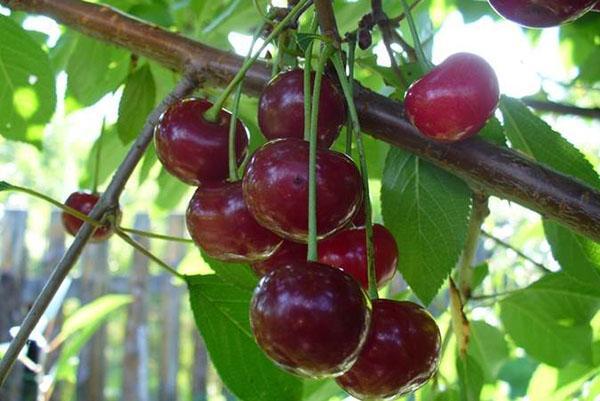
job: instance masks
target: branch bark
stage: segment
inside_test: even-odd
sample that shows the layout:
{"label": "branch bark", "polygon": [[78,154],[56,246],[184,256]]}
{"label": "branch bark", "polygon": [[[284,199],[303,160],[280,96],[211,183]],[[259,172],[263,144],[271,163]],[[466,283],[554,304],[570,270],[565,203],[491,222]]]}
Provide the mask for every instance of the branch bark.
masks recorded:
{"label": "branch bark", "polygon": [[[575,180],[536,163],[514,151],[496,146],[476,138],[449,145],[437,143],[424,138],[405,118],[403,105],[361,87],[355,83],[355,99],[363,129],[374,137],[411,152],[460,177],[479,190],[523,205],[537,212],[595,240],[600,242],[600,192]],[[101,40],[125,47],[136,53],[156,60],[169,68],[182,71],[190,65],[207,80],[216,85],[224,85],[241,66],[242,58],[210,47],[157,27],[126,16],[108,7],[74,0],[0,0],[1,4],[13,9],[46,15],[81,32],[95,37]],[[245,91],[250,94],[258,94],[270,78],[270,70],[265,63],[257,63],[249,71],[245,81]]]}
{"label": "branch bark", "polygon": [[[23,347],[62,283],[81,254],[83,249],[93,233],[94,226],[86,221],[78,232],[72,244],[52,272],[48,280],[23,322],[17,334],[0,362],[0,387],[4,381]],[[157,123],[160,116],[171,103],[188,95],[196,86],[196,81],[186,74],[174,90],[159,104],[148,118],[142,131],[114,175],[106,190],[90,214],[91,219],[101,220],[105,214],[118,207],[118,201],[127,181],[140,160],[153,137],[154,127]]]}

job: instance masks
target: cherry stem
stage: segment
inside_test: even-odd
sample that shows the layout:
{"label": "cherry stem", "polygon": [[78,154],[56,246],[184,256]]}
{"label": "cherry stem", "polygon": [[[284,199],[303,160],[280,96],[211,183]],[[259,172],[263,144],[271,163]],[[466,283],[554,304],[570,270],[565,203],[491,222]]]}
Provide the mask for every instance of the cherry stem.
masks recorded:
{"label": "cherry stem", "polygon": [[140,236],[156,239],[176,242],[185,243],[190,243],[190,244],[194,243],[193,240],[185,238],[172,236],[156,233],[140,230],[118,226],[119,230],[123,231],[123,232]]}
{"label": "cherry stem", "polygon": [[103,139],[105,128],[106,119],[103,117],[101,129],[98,141],[98,148],[97,146],[95,157],[94,172],[92,184],[92,193],[97,195],[98,191],[99,178],[100,164],[102,151]]}
{"label": "cherry stem", "polygon": [[372,299],[376,299],[379,297],[377,287],[377,283],[374,259],[373,231],[372,220],[372,207],[370,199],[370,195],[366,157],[357,110],[353,98],[352,87],[346,75],[340,52],[335,52],[332,57],[332,61],[337,73],[348,107],[349,111],[356,143],[358,149],[363,188],[363,193],[365,209],[365,226],[368,274],[368,286],[369,294]]}
{"label": "cherry stem", "polygon": [[308,242],[307,261],[316,261],[318,257],[317,252],[317,220],[316,216],[317,202],[316,186],[317,176],[317,135],[319,106],[322,77],[326,63],[331,53],[332,49],[331,45],[327,43],[322,50],[316,68],[311,108],[310,121],[309,152],[309,174],[308,178],[309,182],[308,203]]}
{"label": "cherry stem", "polygon": [[[304,53],[305,62],[303,74],[304,104],[304,138],[307,142],[310,138],[310,130],[311,108],[311,69],[314,41],[310,41]],[[314,15],[308,33],[315,34],[318,27],[318,20]]]}
{"label": "cherry stem", "polygon": [[279,36],[277,40],[277,49],[274,57],[272,61],[272,65],[271,76],[273,77],[278,74],[280,70],[282,58],[282,54],[285,48],[286,34],[284,31]]}
{"label": "cherry stem", "polygon": [[62,210],[68,214],[73,216],[85,222],[89,223],[95,227],[100,227],[105,224],[91,218],[87,215],[56,200],[48,196],[29,188],[22,187],[10,184],[6,182],[2,181],[2,188],[7,190],[11,190],[24,193],[40,199],[45,201],[57,207]]}
{"label": "cherry stem", "polygon": [[115,232],[118,236],[135,249],[156,263],[162,268],[171,274],[181,279],[185,280],[185,276],[177,271],[159,258],[146,249],[145,247],[130,237],[123,231],[119,228],[115,228]]}
{"label": "cherry stem", "polygon": [[421,43],[417,30],[416,25],[412,16],[411,9],[408,4],[406,0],[401,0],[402,5],[404,9],[404,14],[408,22],[415,49],[417,53],[417,58],[424,72],[430,71],[433,66],[426,56]]}
{"label": "cherry stem", "polygon": [[230,94],[238,84],[239,85],[247,72],[258,58],[260,54],[281,31],[287,27],[288,23],[294,19],[298,13],[304,10],[304,5],[310,0],[300,0],[280,22],[274,28],[265,40],[263,44],[255,54],[250,58],[244,61],[240,69],[215,102],[212,107],[207,110],[204,114],[205,119],[210,122],[217,122],[219,113]]}
{"label": "cherry stem", "polygon": [[[351,35],[348,40],[348,74],[349,90],[353,95],[354,77],[354,67],[356,44],[356,36]],[[346,136],[345,153],[351,157],[352,153],[352,142],[353,126],[352,119],[348,119],[347,124],[346,132]]]}
{"label": "cherry stem", "polygon": [[552,273],[552,271],[546,267],[541,263],[535,260],[531,257],[525,254],[524,252],[505,241],[497,237],[492,234],[482,230],[481,235],[495,242],[499,245],[514,252],[521,258],[530,262],[541,271],[545,273]]}

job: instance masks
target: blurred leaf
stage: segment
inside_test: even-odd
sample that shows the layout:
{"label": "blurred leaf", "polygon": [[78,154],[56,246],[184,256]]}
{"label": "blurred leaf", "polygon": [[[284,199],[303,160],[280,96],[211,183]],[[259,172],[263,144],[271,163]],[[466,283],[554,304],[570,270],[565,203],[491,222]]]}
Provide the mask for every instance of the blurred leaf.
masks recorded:
{"label": "blurred leaf", "polygon": [[263,401],[282,400],[291,401],[302,400],[303,383],[297,378],[288,374],[273,364],[257,346],[250,327],[248,310],[253,288],[258,280],[254,278],[241,286],[223,279],[216,275],[206,276],[188,276],[187,280],[190,293],[190,301],[196,323],[203,337],[212,361],[226,386],[243,401]]}
{"label": "blurred leaf", "polygon": [[138,182],[141,186],[149,176],[152,169],[158,160],[154,144],[154,142],[151,142],[148,147],[143,158],[140,169]]}
{"label": "blurred leaf", "polygon": [[572,65],[577,67],[579,71],[578,80],[585,83],[594,84],[600,80],[600,70],[598,66],[600,62],[600,46],[598,46],[600,39],[600,32],[597,30],[600,25],[600,13],[589,12],[577,20],[571,23],[562,25],[560,29],[561,46],[566,53],[571,56]]}
{"label": "blurred leaf", "polygon": [[0,192],[7,190],[8,190],[12,189],[12,185],[5,181],[0,181]]}
{"label": "blurred leaf", "polygon": [[77,35],[77,42],[70,56],[66,69],[68,76],[67,93],[71,95],[85,107],[95,103],[108,93],[116,90],[126,77],[129,69],[129,53],[121,49],[103,43],[97,40],[81,35]]}
{"label": "blurred leaf", "polygon": [[113,173],[123,160],[129,148],[120,141],[114,125],[106,128],[104,133],[102,134],[102,138],[98,137],[88,154],[86,166],[81,172],[79,183],[81,188],[91,188],[95,169],[96,157],[98,146],[102,140],[102,146],[99,173],[98,176],[98,185],[103,184]]}
{"label": "blurred leaf", "polygon": [[475,21],[481,18],[481,17],[494,15],[495,13],[488,2],[486,1],[460,0],[456,0],[456,4],[463,17],[465,23],[470,23]]}
{"label": "blurred leaf", "polygon": [[459,258],[465,240],[471,203],[471,192],[464,182],[440,169],[408,153],[393,147],[388,154],[384,171],[381,196],[383,218],[386,225],[394,235],[399,249],[399,269],[405,279],[419,298],[426,304],[430,303]]}
{"label": "blurred leaf", "polygon": [[317,401],[330,400],[334,397],[342,398],[344,395],[344,391],[338,386],[334,380],[330,379],[326,380],[306,380],[304,384],[303,401]]}
{"label": "blurred leaf", "polygon": [[163,168],[160,172],[157,181],[159,191],[154,201],[156,206],[164,210],[170,210],[175,208],[179,204],[183,197],[191,188],[190,186],[180,181],[171,175]]}
{"label": "blurred leaf", "polygon": [[141,19],[155,24],[167,28],[173,25],[174,21],[170,13],[169,5],[161,1],[159,2],[154,1],[150,4],[136,4],[130,8],[129,7],[128,13]]}
{"label": "blurred leaf", "polygon": [[518,358],[507,361],[500,370],[498,377],[501,380],[510,384],[510,397],[513,398],[522,397],[526,395],[530,380],[539,363],[526,356],[524,357]]}
{"label": "blurred leaf", "polygon": [[500,301],[501,311],[500,317],[507,332],[517,345],[525,349],[528,354],[540,361],[553,366],[563,366],[574,359],[591,364],[592,356],[592,331],[590,325],[590,320],[600,306],[600,287],[596,287],[577,281],[562,272],[547,275],[527,288],[518,291]]}
{"label": "blurred leaf", "polygon": [[456,367],[458,375],[458,380],[460,392],[460,401],[479,401],[482,388],[484,383],[484,379],[482,369],[474,358],[468,355],[463,359],[457,356],[456,363]]}
{"label": "blurred leaf", "polygon": [[0,15],[0,69],[0,134],[8,139],[29,143],[40,149],[42,144],[41,140],[42,126],[48,122],[53,115],[56,105],[56,92],[54,74],[48,56],[30,35],[16,23],[7,17]]}
{"label": "blurred leaf", "polygon": [[484,381],[488,383],[494,383],[503,363],[508,357],[508,347],[504,337],[504,333],[497,328],[488,324],[483,321],[471,321],[471,333],[469,339],[469,346],[468,353],[473,359],[477,361],[482,371]]}
{"label": "blurred leaf", "polygon": [[474,267],[474,269],[472,281],[472,288],[470,289],[474,290],[478,288],[482,283],[487,276],[489,272],[489,265],[486,263],[482,263]]}
{"label": "blurred leaf", "polygon": [[128,144],[138,136],[144,126],[149,114],[152,110],[155,104],[155,99],[156,93],[154,80],[149,65],[144,65],[129,75],[125,83],[124,91],[119,104],[119,116],[117,122],[117,126],[119,137],[124,144]]}

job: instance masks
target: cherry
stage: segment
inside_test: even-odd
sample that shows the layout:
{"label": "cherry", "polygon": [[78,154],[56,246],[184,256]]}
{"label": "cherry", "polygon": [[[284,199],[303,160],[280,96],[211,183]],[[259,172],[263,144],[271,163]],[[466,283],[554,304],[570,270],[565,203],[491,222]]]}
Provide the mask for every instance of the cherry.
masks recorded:
{"label": "cherry", "polygon": [[357,361],[348,372],[336,379],[337,383],[352,396],[363,400],[395,398],[403,394],[414,391],[428,380],[436,371],[440,355],[441,339],[439,328],[428,312],[418,305],[407,301],[402,302],[381,299],[373,301],[372,319],[367,340],[360,353]]}
{"label": "cherry", "polygon": [[[262,93],[259,101],[258,122],[261,130],[267,139],[272,139],[290,137],[302,139],[304,135],[304,105],[303,70],[295,69],[283,72],[270,81]],[[317,128],[318,144],[323,147],[328,147],[333,143],[346,119],[346,115],[344,98],[333,83],[327,76],[323,75],[319,103],[319,111]],[[314,72],[311,77],[311,83],[314,82]]]}
{"label": "cherry", "polygon": [[491,66],[483,59],[476,55],[468,53],[458,53],[451,56],[423,77],[412,84],[407,91],[405,98],[405,108],[407,116],[412,123],[426,136],[436,140],[450,142],[465,139],[476,134],[493,114],[499,101],[499,91],[497,78]]}
{"label": "cherry", "polygon": [[594,7],[598,0],[546,0],[542,1],[536,0],[489,0],[492,7],[503,17],[526,27],[541,28],[556,26],[575,20]]}
{"label": "cherry", "polygon": [[252,262],[266,258],[273,254],[283,240],[258,224],[249,212],[243,198],[241,182],[239,182],[211,184],[198,188],[189,203],[186,215],[187,228],[194,242],[210,256],[220,260],[227,261]]}
{"label": "cherry", "polygon": [[252,297],[250,312],[250,319],[253,332],[258,344],[273,361],[286,370],[302,376],[318,378],[338,375],[348,370],[355,361],[367,334],[370,315],[368,299],[356,281],[341,270],[315,262],[295,261],[272,271],[261,280]]}
{"label": "cherry", "polygon": [[282,245],[277,250],[272,256],[267,259],[253,263],[251,267],[256,274],[261,277],[269,273],[270,271],[285,265],[290,262],[301,261],[305,260],[307,256],[307,245],[293,242],[291,241],[283,241]]}
{"label": "cherry", "polygon": [[366,221],[365,198],[364,200],[364,196],[357,211],[355,214],[351,222],[353,226],[357,227],[364,226]]}
{"label": "cherry", "polygon": [[[74,192],[65,200],[65,205],[70,207],[86,215],[90,213],[100,198],[99,195],[80,191],[78,192]],[[84,221],[63,211],[62,214],[62,221],[66,231],[74,237],[84,223]],[[98,242],[108,239],[114,232],[114,227],[107,225],[95,229],[90,239],[91,241]],[[117,213],[117,220],[119,220],[121,215],[119,210]]]}
{"label": "cherry", "polygon": [[[259,148],[248,163],[243,180],[244,197],[251,212],[259,223],[282,237],[300,242],[307,242],[308,220],[308,175],[309,143],[303,140],[292,138],[272,140]],[[341,228],[349,222],[359,206],[362,196],[362,187],[360,173],[350,158],[340,153],[320,148],[317,152],[317,235],[321,238],[331,234]]]}
{"label": "cherry", "polygon": [[[221,110],[218,123],[213,123],[203,119],[203,113],[213,105],[205,99],[190,98],[182,100],[171,105],[161,117],[155,131],[154,138],[157,155],[166,170],[181,180],[191,185],[199,185],[206,182],[226,180],[228,174],[228,134],[231,115],[226,110]],[[248,132],[244,125],[238,119],[236,135],[236,153],[238,166],[247,154]]]}
{"label": "cherry", "polygon": [[[365,227],[345,229],[318,242],[318,260],[322,263],[340,268],[350,275],[361,284],[363,288],[368,289],[368,272]],[[390,232],[383,225],[375,224],[373,230],[374,256],[377,285],[380,289],[392,278],[396,270],[398,259],[398,253],[396,241]]]}

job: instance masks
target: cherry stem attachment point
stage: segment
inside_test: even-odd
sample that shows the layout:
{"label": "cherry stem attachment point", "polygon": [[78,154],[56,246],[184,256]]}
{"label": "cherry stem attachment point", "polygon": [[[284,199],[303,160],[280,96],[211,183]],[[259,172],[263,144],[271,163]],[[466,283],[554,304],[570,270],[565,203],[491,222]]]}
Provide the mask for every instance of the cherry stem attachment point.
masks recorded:
{"label": "cherry stem attachment point", "polygon": [[136,241],[119,228],[115,228],[115,233],[125,242],[157,264],[162,268],[171,274],[181,279],[185,280],[185,276],[177,271],[159,258],[153,254],[149,251],[143,246]]}
{"label": "cherry stem attachment point", "polygon": [[240,69],[215,102],[213,106],[204,113],[204,117],[207,121],[216,122],[218,118],[219,113],[230,94],[237,85],[241,83],[244,77],[247,72],[258,58],[260,54],[279,33],[288,26],[288,25],[297,15],[299,13],[304,10],[304,7],[309,0],[300,0],[281,21],[277,24],[256,53],[250,58],[245,60]]}
{"label": "cherry stem attachment point", "polygon": [[363,186],[363,193],[365,209],[365,224],[366,242],[368,273],[368,289],[371,299],[378,299],[378,295],[374,256],[372,216],[372,207],[370,199],[370,195],[366,157],[357,110],[355,105],[352,91],[352,87],[346,74],[340,52],[336,51],[332,57],[332,61],[337,73],[349,111],[356,143],[359,154],[359,160]]}

